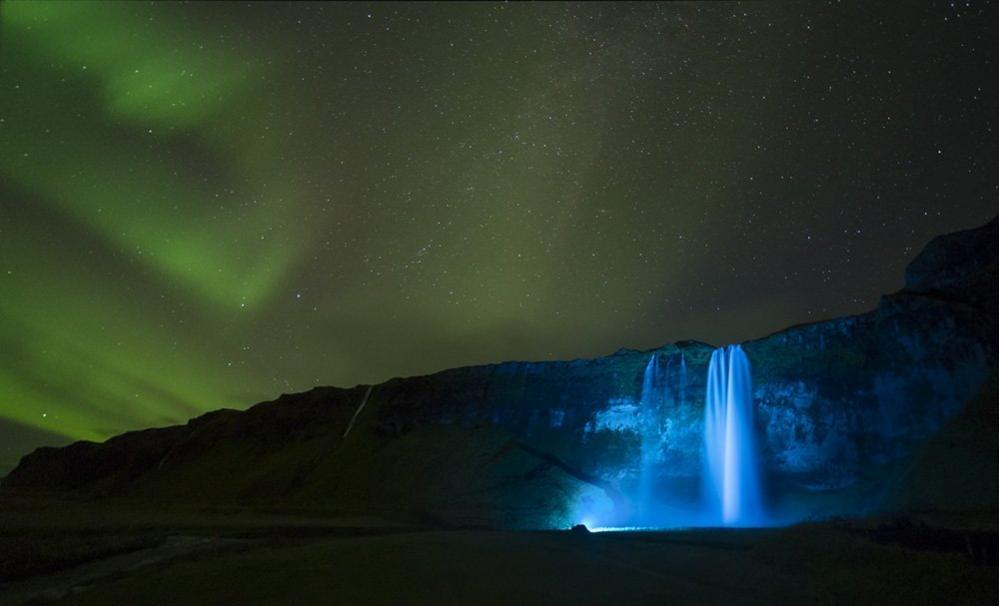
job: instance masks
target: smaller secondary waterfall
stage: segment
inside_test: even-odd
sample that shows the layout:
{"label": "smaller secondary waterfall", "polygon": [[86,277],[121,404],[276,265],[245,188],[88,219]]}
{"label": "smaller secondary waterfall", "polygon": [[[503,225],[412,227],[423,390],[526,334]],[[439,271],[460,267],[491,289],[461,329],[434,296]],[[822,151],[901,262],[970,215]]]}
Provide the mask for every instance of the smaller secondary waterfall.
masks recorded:
{"label": "smaller secondary waterfall", "polygon": [[659,362],[659,354],[652,354],[644,370],[642,389],[640,397],[641,431],[641,454],[637,503],[637,518],[646,523],[655,516],[654,503],[655,468],[660,437],[659,424],[659,408],[662,400],[665,395],[660,377]]}
{"label": "smaller secondary waterfall", "polygon": [[705,407],[706,484],[709,513],[726,525],[753,525],[763,522],[760,476],[754,431],[754,413],[752,395],[752,383],[748,358],[738,344],[714,350],[710,359],[707,381]]}
{"label": "smaller secondary waterfall", "polygon": [[682,407],[686,401],[687,373],[687,368],[685,358],[685,354],[681,351],[680,377],[679,394],[679,403]]}

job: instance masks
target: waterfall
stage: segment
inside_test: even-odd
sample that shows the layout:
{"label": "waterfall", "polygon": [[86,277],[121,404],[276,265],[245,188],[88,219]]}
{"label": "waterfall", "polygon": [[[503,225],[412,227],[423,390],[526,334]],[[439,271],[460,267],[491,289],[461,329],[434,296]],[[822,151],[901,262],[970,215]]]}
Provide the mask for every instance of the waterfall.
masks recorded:
{"label": "waterfall", "polygon": [[638,490],[636,507],[639,520],[648,523],[654,516],[654,499],[655,471],[660,438],[659,425],[659,406],[665,394],[660,388],[659,369],[659,354],[652,354],[645,368],[640,398],[641,430],[641,453]]}
{"label": "waterfall", "polygon": [[687,370],[684,353],[681,351],[680,377],[679,390],[679,404],[682,408],[686,401],[687,374]]}
{"label": "waterfall", "polygon": [[763,522],[758,459],[755,442],[751,376],[748,358],[738,344],[714,350],[710,359],[708,371],[705,407],[706,484],[709,512],[726,525],[753,525]]}

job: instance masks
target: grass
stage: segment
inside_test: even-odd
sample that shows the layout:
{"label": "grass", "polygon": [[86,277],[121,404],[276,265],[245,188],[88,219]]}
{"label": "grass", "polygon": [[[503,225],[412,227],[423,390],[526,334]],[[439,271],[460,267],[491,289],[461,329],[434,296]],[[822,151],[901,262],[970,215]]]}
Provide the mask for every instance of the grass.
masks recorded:
{"label": "grass", "polygon": [[999,592],[999,581],[994,568],[972,566],[958,554],[928,553],[881,545],[826,526],[806,526],[783,531],[694,531],[679,533],[574,535],[563,533],[441,531],[329,540],[300,545],[269,547],[202,561],[182,562],[105,584],[74,597],[73,604],[125,603],[139,596],[147,603],[184,605],[229,603],[294,604],[586,604],[994,604]]}
{"label": "grass", "polygon": [[122,535],[66,534],[39,534],[6,536],[0,536],[0,582],[8,582],[36,575],[58,571],[92,560],[153,547],[161,543],[165,537],[155,534]]}
{"label": "grass", "polygon": [[999,604],[999,575],[995,566],[975,565],[961,550],[917,549],[897,541],[877,540],[874,522],[806,524],[784,529],[733,530],[709,529],[669,532],[599,533],[425,530],[375,518],[330,516],[308,511],[263,511],[258,509],[169,507],[133,502],[64,502],[5,496],[0,502],[0,568],[13,582],[0,586],[0,604],[34,603],[39,600],[73,604],[151,603],[191,606],[199,604],[506,604],[529,605],[586,604]]}

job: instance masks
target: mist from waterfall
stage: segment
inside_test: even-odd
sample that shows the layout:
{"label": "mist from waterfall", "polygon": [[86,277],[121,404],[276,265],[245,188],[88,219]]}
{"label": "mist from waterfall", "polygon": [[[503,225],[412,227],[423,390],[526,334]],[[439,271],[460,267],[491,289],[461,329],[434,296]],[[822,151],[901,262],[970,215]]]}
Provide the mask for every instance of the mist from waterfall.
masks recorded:
{"label": "mist from waterfall", "polygon": [[727,526],[751,526],[765,523],[762,507],[759,462],[754,429],[754,411],[749,360],[739,345],[732,345],[714,350],[709,363],[705,404],[705,475],[707,515]]}

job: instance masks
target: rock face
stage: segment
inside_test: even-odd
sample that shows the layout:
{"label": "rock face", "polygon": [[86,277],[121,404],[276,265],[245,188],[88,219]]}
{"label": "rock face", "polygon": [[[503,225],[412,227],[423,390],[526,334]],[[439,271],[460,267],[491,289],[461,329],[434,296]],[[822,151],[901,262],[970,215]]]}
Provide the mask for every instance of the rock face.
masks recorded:
{"label": "rock face", "polygon": [[886,508],[897,511],[931,511],[985,513],[999,512],[999,373],[993,371],[984,388],[964,409],[925,444],[920,447],[887,500]]}
{"label": "rock face", "polygon": [[[648,352],[623,350],[605,358],[559,362],[515,362],[462,368],[349,389],[321,388],[263,403],[242,412],[222,410],[192,420],[185,425],[124,434],[101,444],[80,442],[61,449],[42,448],[27,456],[3,482],[4,488],[205,502],[291,505],[422,517],[444,524],[535,527],[572,525],[591,509],[626,518],[638,480],[643,436],[653,435],[654,490],[664,511],[696,511],[701,492],[704,391],[711,345],[682,341]],[[999,348],[996,311],[999,307],[999,218],[981,228],[939,237],[908,267],[905,289],[885,297],[873,312],[795,327],[742,345],[752,364],[756,418],[769,510],[777,521],[834,514],[861,513],[900,501],[887,499],[914,454],[974,397],[988,374]],[[657,353],[661,397],[650,411],[641,409],[643,375],[652,353]]]}

